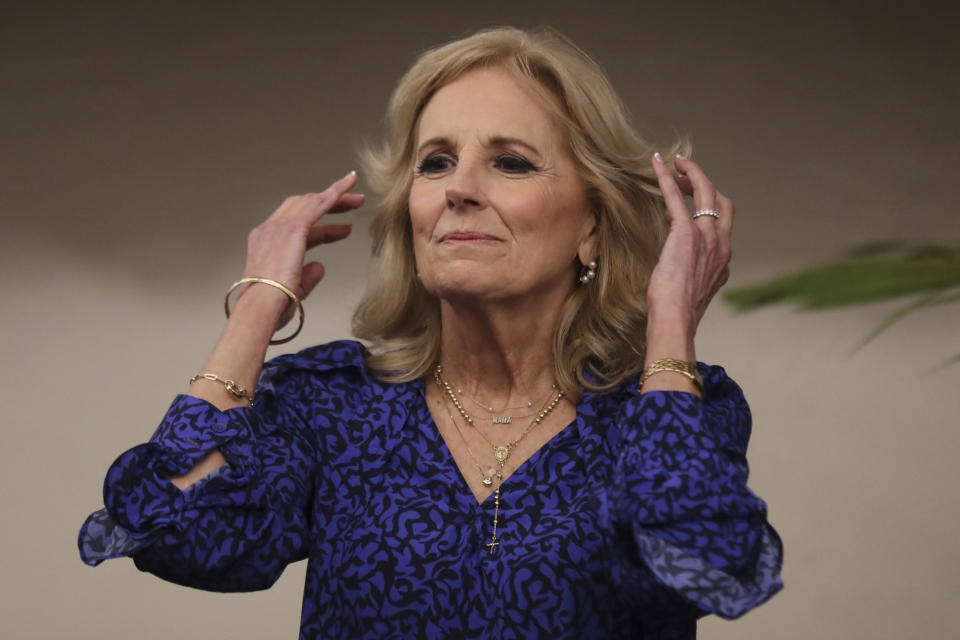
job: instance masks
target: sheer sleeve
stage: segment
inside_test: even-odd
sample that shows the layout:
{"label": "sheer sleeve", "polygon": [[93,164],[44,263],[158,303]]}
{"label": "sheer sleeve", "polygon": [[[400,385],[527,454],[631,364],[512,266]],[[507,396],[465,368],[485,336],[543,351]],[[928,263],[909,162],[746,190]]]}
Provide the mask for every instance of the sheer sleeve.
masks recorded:
{"label": "sheer sleeve", "polygon": [[613,577],[621,596],[648,610],[667,611],[681,606],[701,616],[710,613],[732,620],[767,600],[781,588],[782,544],[775,530],[766,522],[766,504],[746,487],[748,472],[746,453],[752,417],[739,387],[719,367],[700,366],[706,389],[702,400],[692,393],[656,391],[630,397],[620,408],[616,419],[621,441],[611,482],[601,494],[601,521],[610,528],[614,546]]}
{"label": "sheer sleeve", "polygon": [[[303,396],[295,376],[285,376],[281,367],[267,365],[258,387],[255,408],[240,407],[223,412],[203,400],[184,395],[177,396],[150,440],[121,454],[108,470],[103,489],[105,508],[90,515],[80,530],[79,544],[82,561],[94,566],[106,559],[130,555],[138,568],[175,583],[216,591],[243,591],[267,588],[274,583],[288,563],[306,557],[309,537],[309,507],[313,490],[317,456],[315,439],[303,422],[302,409],[289,399]],[[171,476],[184,474],[213,449],[219,449],[228,462],[183,492],[169,480]]]}

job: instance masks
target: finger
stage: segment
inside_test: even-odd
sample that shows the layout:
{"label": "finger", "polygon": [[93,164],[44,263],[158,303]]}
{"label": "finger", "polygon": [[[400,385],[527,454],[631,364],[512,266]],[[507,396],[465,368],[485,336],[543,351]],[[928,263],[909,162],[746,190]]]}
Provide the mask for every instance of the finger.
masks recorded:
{"label": "finger", "polygon": [[348,224],[338,224],[334,225],[325,225],[313,227],[308,232],[306,248],[309,249],[319,245],[340,240],[348,236],[351,232],[352,226]]}
{"label": "finger", "polygon": [[325,270],[322,264],[318,262],[311,262],[304,265],[301,277],[301,286],[304,298],[311,292],[324,276]]}
{"label": "finger", "polygon": [[355,186],[358,180],[357,171],[350,171],[342,178],[331,184],[322,194],[331,207],[335,204]]}
{"label": "finger", "polygon": [[687,176],[680,175],[675,178],[675,181],[682,192],[687,196],[692,196],[694,192],[691,180]]}
{"label": "finger", "polygon": [[359,208],[365,203],[365,194],[345,193],[326,213],[340,213]]}
{"label": "finger", "polygon": [[716,198],[716,206],[720,217],[716,224],[719,248],[723,258],[728,262],[732,256],[732,230],[735,213],[733,203],[729,198],[718,192]]}
{"label": "finger", "polygon": [[716,208],[720,216],[718,220],[718,230],[724,233],[728,236],[731,235],[734,217],[735,217],[735,208],[733,202],[721,193],[717,191],[716,198]]}
{"label": "finger", "polygon": [[675,165],[685,176],[692,184],[694,191],[694,204],[697,209],[713,209],[715,200],[716,190],[714,186],[697,163],[677,154],[675,161]]}
{"label": "finger", "polygon": [[[688,182],[691,189],[685,192],[693,197],[695,211],[710,210],[715,210],[715,202],[716,190],[698,164],[678,154],[675,160],[675,166],[685,174],[684,187]],[[717,218],[711,215],[701,215],[692,221],[700,232],[708,251],[712,251],[724,244],[720,238],[717,227]]]}
{"label": "finger", "polygon": [[668,221],[672,224],[689,218],[689,213],[683,198],[683,194],[658,151],[653,157],[652,163],[666,206],[666,214]]}
{"label": "finger", "polygon": [[681,170],[692,185],[694,205],[696,210],[710,210],[715,209],[715,203],[716,189],[698,164],[682,156],[678,155],[675,160],[675,165]]}
{"label": "finger", "polygon": [[340,200],[356,183],[358,179],[355,171],[351,171],[347,175],[331,184],[327,189],[320,193],[307,194],[287,199],[282,207],[277,212],[278,217],[283,218],[295,219],[309,225],[315,224],[317,220],[337,204]]}

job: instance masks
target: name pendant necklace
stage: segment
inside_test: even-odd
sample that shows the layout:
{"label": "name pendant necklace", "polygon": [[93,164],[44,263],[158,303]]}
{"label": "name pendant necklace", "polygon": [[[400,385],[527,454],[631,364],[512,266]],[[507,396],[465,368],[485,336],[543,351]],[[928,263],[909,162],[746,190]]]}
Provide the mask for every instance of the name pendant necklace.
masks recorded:
{"label": "name pendant necklace", "polygon": [[[535,410],[522,414],[514,414],[513,411],[531,410],[535,404],[532,400],[522,405],[510,407],[504,407],[498,411],[492,406],[482,402],[465,393],[462,388],[452,385],[450,386],[456,388],[456,396],[465,398],[478,407],[490,414],[486,417],[473,416],[473,420],[487,420],[499,425],[512,424],[513,418],[522,419],[531,417],[538,412]],[[554,382],[537,404],[541,406],[545,406],[546,402],[558,386]]]}

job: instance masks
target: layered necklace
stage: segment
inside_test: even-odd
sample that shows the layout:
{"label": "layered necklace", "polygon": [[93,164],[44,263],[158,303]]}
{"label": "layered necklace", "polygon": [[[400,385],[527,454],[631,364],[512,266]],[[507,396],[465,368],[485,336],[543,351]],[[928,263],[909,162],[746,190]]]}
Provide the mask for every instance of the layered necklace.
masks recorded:
{"label": "layered necklace", "polygon": [[531,421],[516,439],[504,445],[494,443],[474,425],[474,418],[466,411],[453,387],[443,378],[441,365],[438,363],[434,372],[434,379],[439,388],[447,395],[466,423],[477,431],[492,449],[498,468],[486,471],[470,449],[463,431],[451,412],[447,412],[463,441],[469,454],[481,474],[482,482],[485,486],[493,486],[496,479],[495,497],[495,509],[491,541],[485,545],[492,555],[499,544],[497,536],[501,488],[505,463],[518,445],[535,427],[541,423],[560,401],[564,395],[562,389],[553,394],[556,384],[551,389],[551,396],[536,413]]}
{"label": "layered necklace", "polygon": [[[473,420],[485,420],[490,421],[494,424],[512,424],[514,418],[520,419],[529,418],[536,414],[537,410],[533,408],[535,403],[531,400],[524,404],[511,407],[505,407],[498,411],[492,406],[475,399],[464,392],[461,388],[456,387],[456,395],[465,398],[475,405],[488,413],[487,417],[473,416]],[[557,387],[555,382],[537,404],[541,407],[545,405],[547,401]],[[527,413],[516,414],[515,411],[527,411]]]}

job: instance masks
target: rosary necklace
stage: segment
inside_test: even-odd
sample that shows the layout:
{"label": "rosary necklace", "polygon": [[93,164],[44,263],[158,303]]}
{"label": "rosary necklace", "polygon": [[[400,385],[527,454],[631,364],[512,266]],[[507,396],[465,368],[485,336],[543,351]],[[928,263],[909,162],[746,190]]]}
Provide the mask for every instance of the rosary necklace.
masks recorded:
{"label": "rosary necklace", "polygon": [[496,476],[497,484],[494,495],[495,507],[491,541],[485,545],[489,549],[489,553],[492,555],[499,544],[497,537],[500,500],[500,490],[503,480],[503,472],[504,462],[499,462],[499,469],[493,470],[486,472],[470,448],[462,429],[451,412],[447,413],[453,423],[463,441],[468,453],[480,472],[483,479],[482,481],[485,486],[489,486],[493,484],[493,476]]}
{"label": "rosary necklace", "polygon": [[[517,438],[506,445],[498,445],[489,440],[473,423],[473,418],[466,412],[452,388],[443,377],[441,365],[438,363],[434,373],[434,378],[437,386],[444,390],[467,424],[474,427],[484,440],[492,447],[494,456],[500,468],[496,470],[497,483],[495,494],[495,510],[491,542],[486,545],[492,554],[499,543],[497,536],[500,492],[505,462],[516,447],[534,427],[541,423],[545,418],[561,400],[565,393],[561,390],[537,412],[536,416]],[[482,481],[485,486],[492,486],[494,481],[492,475],[485,474]],[[468,452],[483,475],[484,470],[467,445]],[[452,421],[466,444],[466,439],[459,425],[449,412]]]}

